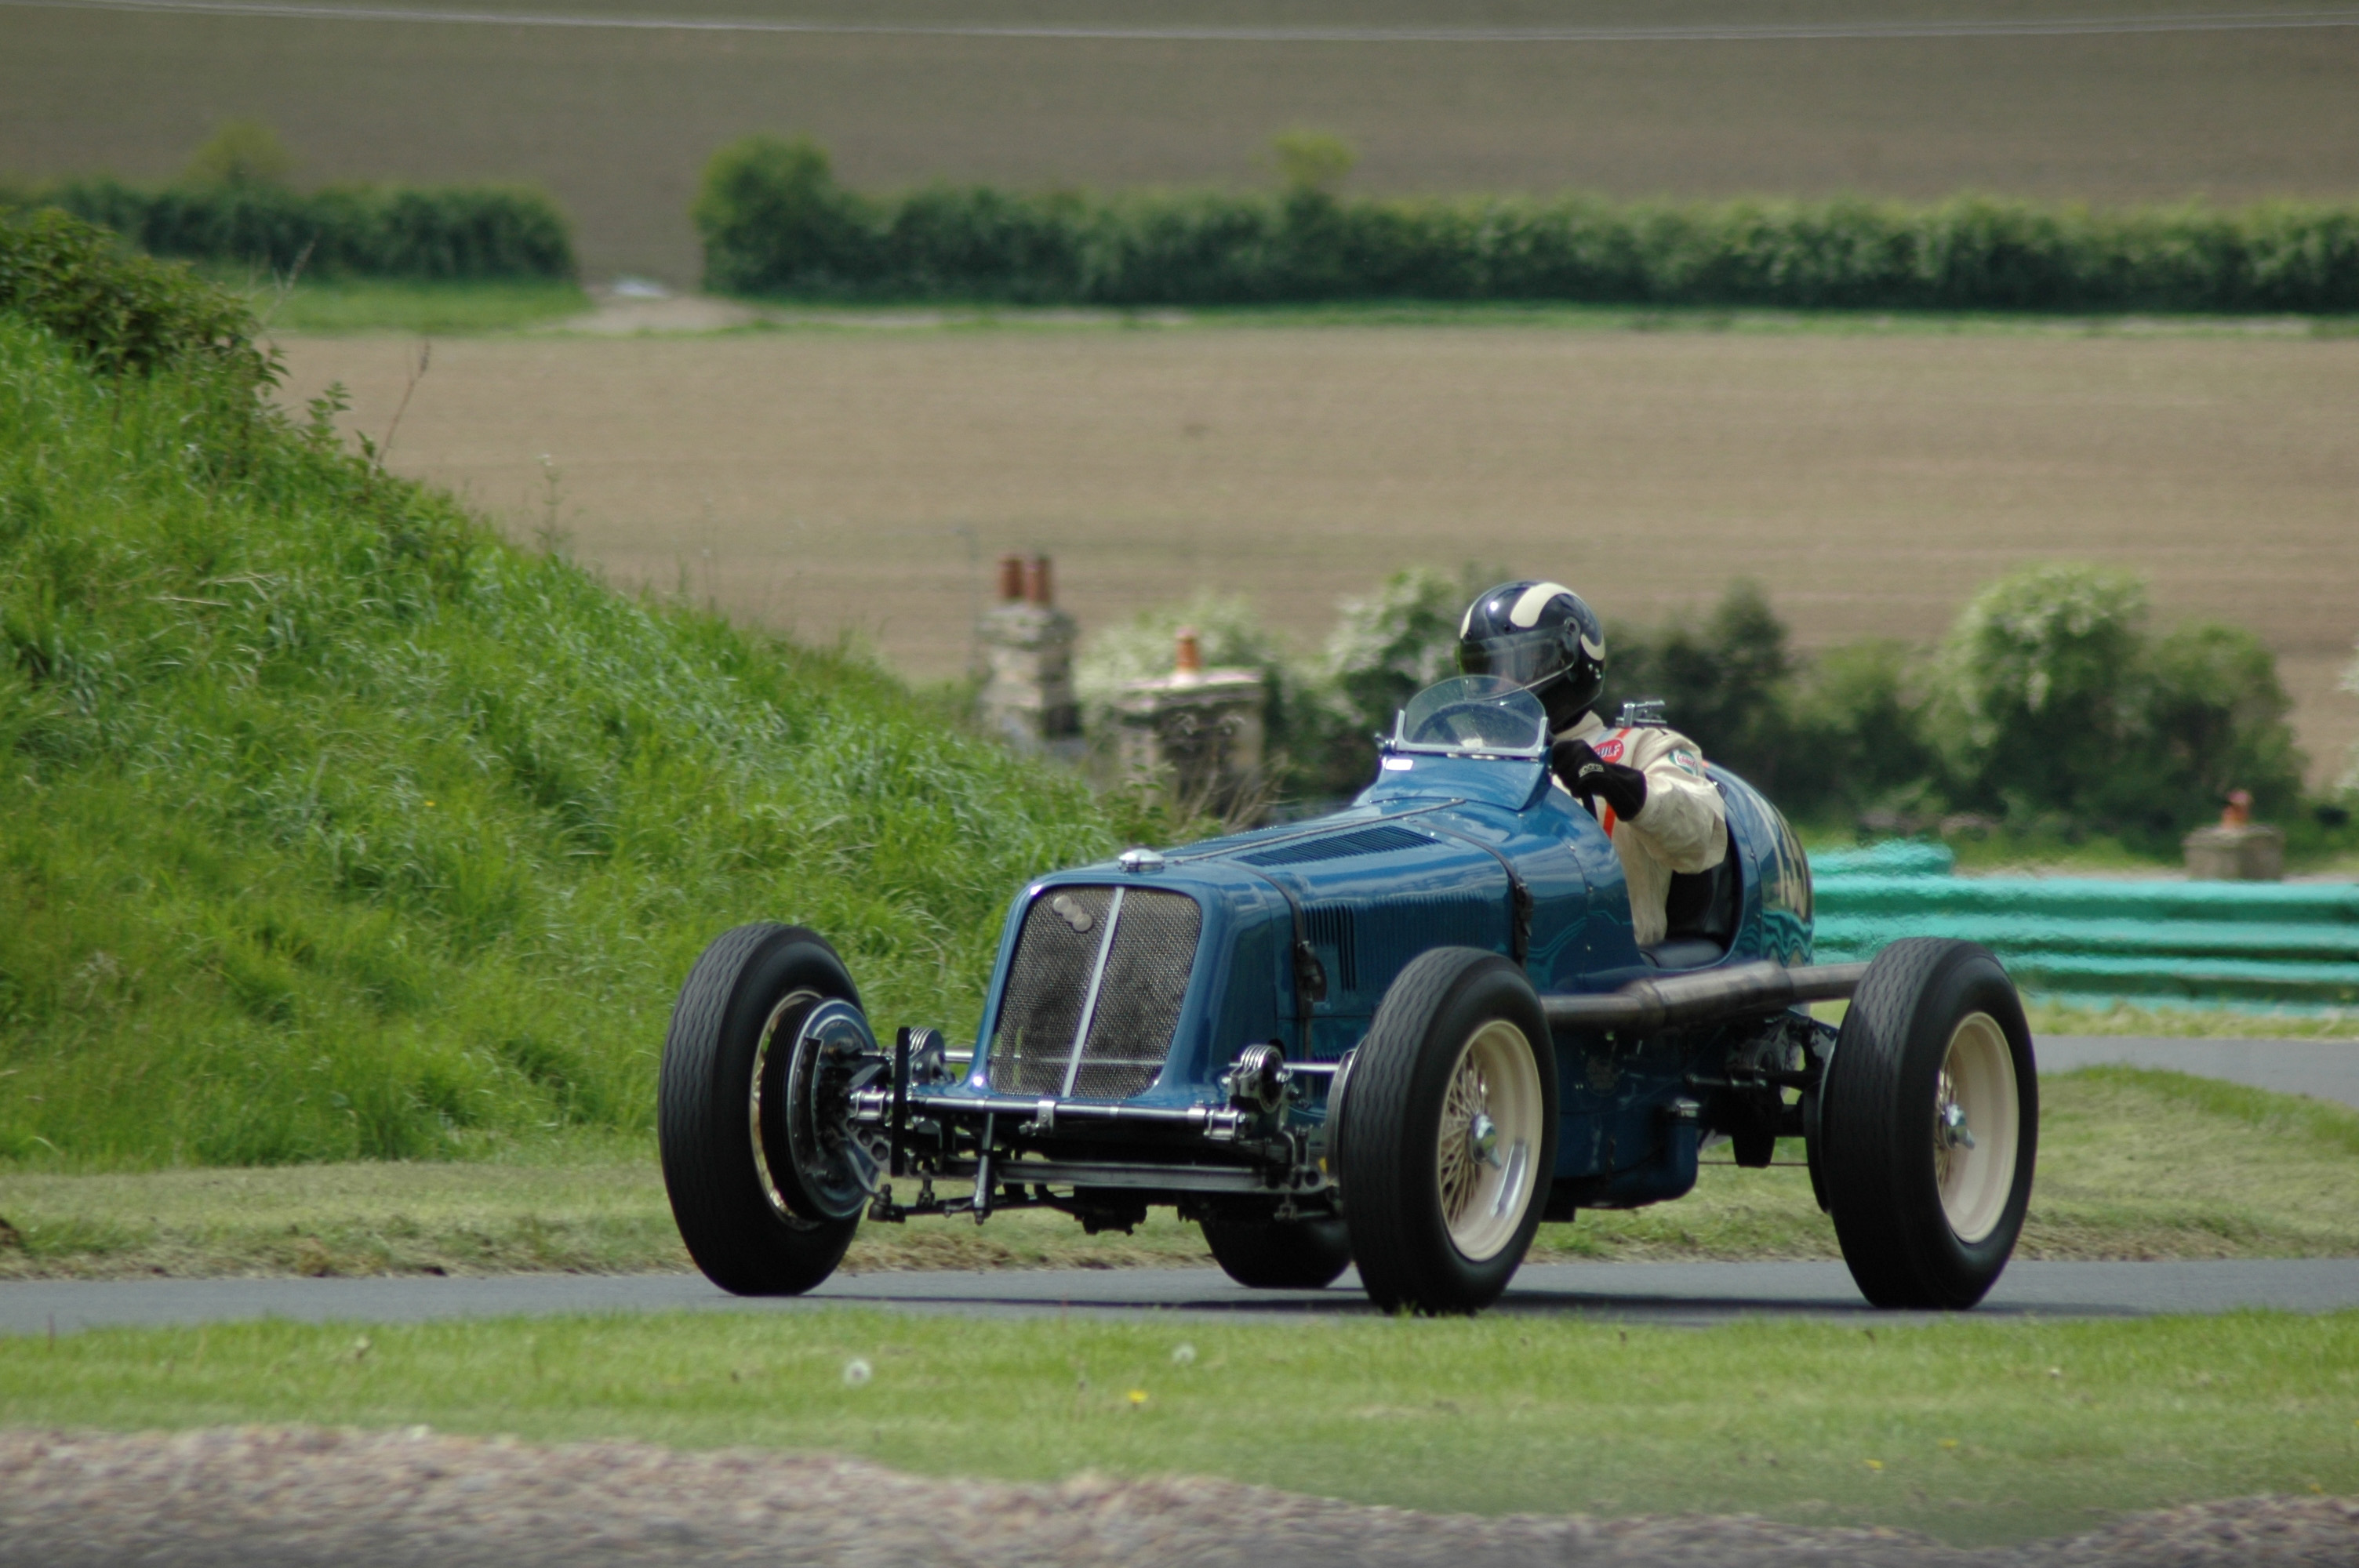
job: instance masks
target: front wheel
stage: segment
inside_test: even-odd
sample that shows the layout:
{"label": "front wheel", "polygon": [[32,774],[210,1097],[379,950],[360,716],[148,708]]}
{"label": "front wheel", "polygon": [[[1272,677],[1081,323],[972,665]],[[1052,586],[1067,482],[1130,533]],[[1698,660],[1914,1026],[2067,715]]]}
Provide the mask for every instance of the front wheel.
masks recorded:
{"label": "front wheel", "polygon": [[853,1238],[874,1173],[874,1161],[832,1111],[860,1075],[875,1071],[873,1049],[853,980],[830,944],[802,927],[761,923],[728,931],[706,948],[682,987],[666,1038],[658,1089],[659,1146],[667,1192],[684,1242],[700,1269],[722,1288],[744,1295],[800,1294],[834,1271]]}
{"label": "front wheel", "polygon": [[1288,1221],[1249,1221],[1206,1218],[1201,1221],[1202,1233],[1216,1261],[1234,1281],[1248,1288],[1320,1290],[1332,1283],[1351,1265],[1351,1243],[1344,1221],[1330,1217],[1314,1219]]}
{"label": "front wheel", "polygon": [[1979,945],[1914,937],[1891,944],[1874,960],[1847,1012],[1821,1090],[1815,1158],[1843,1256],[1863,1294],[1875,1306],[1962,1310],[1980,1302],[2012,1255],[2027,1213],[2036,1159],[2038,1097],[2032,1043],[2016,989],[1996,959]]}
{"label": "front wheel", "polygon": [[1387,1310],[1405,1308],[1428,1314],[1477,1312],[1501,1295],[1530,1245],[1553,1177],[1558,1124],[1557,1075],[1552,1040],[1538,997],[1519,967],[1498,955],[1468,948],[1440,948],[1414,959],[1388,989],[1356,1054],[1338,1113],[1337,1147],[1341,1192],[1353,1256],[1370,1297]]}

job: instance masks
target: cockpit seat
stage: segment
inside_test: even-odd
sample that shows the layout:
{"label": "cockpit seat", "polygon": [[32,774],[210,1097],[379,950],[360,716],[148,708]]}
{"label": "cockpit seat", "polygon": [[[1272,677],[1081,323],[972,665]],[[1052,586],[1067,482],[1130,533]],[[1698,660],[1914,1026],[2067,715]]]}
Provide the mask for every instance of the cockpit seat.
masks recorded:
{"label": "cockpit seat", "polygon": [[1650,965],[1659,969],[1684,969],[1706,967],[1718,961],[1725,955],[1725,946],[1705,938],[1694,937],[1670,937],[1662,942],[1641,947],[1641,954]]}
{"label": "cockpit seat", "polygon": [[1737,869],[1735,847],[1732,841],[1729,853],[1717,865],[1702,872],[1672,874],[1666,899],[1667,930],[1665,940],[1641,948],[1647,962],[1662,970],[1702,968],[1721,960],[1737,931],[1742,911],[1741,882]]}

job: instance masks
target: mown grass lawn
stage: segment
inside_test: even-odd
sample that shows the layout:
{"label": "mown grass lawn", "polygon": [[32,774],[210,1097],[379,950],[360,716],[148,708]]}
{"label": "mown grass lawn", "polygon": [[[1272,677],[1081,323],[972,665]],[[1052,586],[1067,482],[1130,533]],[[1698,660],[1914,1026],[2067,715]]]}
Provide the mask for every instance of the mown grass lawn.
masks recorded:
{"label": "mown grass lawn", "polygon": [[148,1430],[248,1422],[403,1425],[548,1440],[628,1437],[683,1446],[750,1445],[856,1453],[921,1473],[1051,1479],[1088,1468],[1123,1475],[1206,1474],[1363,1501],[1453,1512],[1760,1513],[1803,1522],[1886,1523],[1970,1543],[2085,1530],[2113,1512],[2261,1492],[2359,1492],[2359,1314],[2100,1322],[1952,1321],[1868,1327],[1767,1319],[1690,1331],[1497,1316],[1471,1321],[1363,1320],[1275,1325],[1082,1319],[974,1320],[850,1310],[788,1314],[611,1316],[360,1328],[276,1323],[0,1339],[0,1423]]}
{"label": "mown grass lawn", "polygon": [[[651,1271],[688,1269],[650,1150],[633,1139],[547,1147],[532,1162],[388,1162],[74,1174],[0,1172],[0,1277]],[[2041,1162],[2021,1257],[2136,1259],[2359,1255],[2359,1111],[2173,1074],[2104,1067],[2047,1080]],[[1593,1213],[1540,1230],[1535,1260],[1835,1258],[1832,1227],[1811,1201],[1806,1171],[1788,1164],[1759,1172],[1712,1164],[1689,1198],[1628,1213]],[[1161,1210],[1133,1236],[1086,1237],[1069,1217],[1047,1213],[1001,1214],[984,1227],[942,1220],[864,1227],[847,1265],[855,1269],[1207,1265],[1199,1230]],[[1778,1158],[1799,1160],[1799,1145],[1787,1144]]]}

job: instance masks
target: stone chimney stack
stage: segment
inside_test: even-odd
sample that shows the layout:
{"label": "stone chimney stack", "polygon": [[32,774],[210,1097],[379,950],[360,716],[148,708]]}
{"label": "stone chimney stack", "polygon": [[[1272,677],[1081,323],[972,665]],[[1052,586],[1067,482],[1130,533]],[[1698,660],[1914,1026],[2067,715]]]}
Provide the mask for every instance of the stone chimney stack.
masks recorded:
{"label": "stone chimney stack", "polygon": [[1246,668],[1205,668],[1199,634],[1193,628],[1180,628],[1175,639],[1173,673],[1129,685],[1117,703],[1122,766],[1130,777],[1158,782],[1183,807],[1212,812],[1224,817],[1256,816],[1263,779],[1265,685],[1260,674]]}
{"label": "stone chimney stack", "polygon": [[1023,751],[1077,757],[1082,748],[1080,713],[1072,687],[1071,660],[1077,628],[1071,617],[1054,606],[1052,563],[1045,554],[1027,558],[1013,553],[1001,556],[997,565],[997,603],[984,615],[980,634],[986,654],[986,680],[979,701],[984,727]]}
{"label": "stone chimney stack", "polygon": [[2284,834],[2279,827],[2252,822],[2250,793],[2239,788],[2230,793],[2219,824],[2196,829],[2182,839],[2187,874],[2190,880],[2210,880],[2276,881],[2283,880]]}

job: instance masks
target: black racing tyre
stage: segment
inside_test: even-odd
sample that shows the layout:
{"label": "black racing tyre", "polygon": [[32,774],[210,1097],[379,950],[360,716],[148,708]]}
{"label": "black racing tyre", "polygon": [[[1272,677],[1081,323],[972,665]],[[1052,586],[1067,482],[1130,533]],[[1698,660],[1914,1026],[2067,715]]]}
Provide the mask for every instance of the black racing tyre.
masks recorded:
{"label": "black racing tyre", "polygon": [[1874,960],[1849,1007],[1820,1096],[1817,1162],[1842,1251],[1862,1293],[1876,1307],[1962,1310],[1978,1303],[2004,1270],[2022,1228],[2033,1182],[2038,1134],[2038,1087],[2032,1043],[2016,989],[1995,957],[1977,944],[1912,937],[1893,943]]}
{"label": "black racing tyre", "polygon": [[1499,955],[1469,948],[1439,948],[1412,960],[1388,989],[1357,1053],[1340,1109],[1336,1160],[1351,1251],[1367,1292],[1382,1308],[1430,1314],[1476,1312],[1498,1298],[1519,1266],[1542,1216],[1554,1171],[1558,1128],[1558,1081],[1553,1044],[1538,996],[1519,967]]}
{"label": "black racing tyre", "polygon": [[[667,1034],[659,1076],[658,1127],[662,1170],[675,1218],[691,1257],[714,1283],[741,1295],[796,1294],[820,1284],[837,1268],[859,1225],[859,1210],[844,1216],[842,1202],[817,1202],[792,1179],[793,1162],[783,1157],[777,1082],[785,1077],[783,1054],[765,1050],[772,1039],[793,1040],[802,1016],[826,1000],[859,1003],[856,986],[827,941],[804,927],[757,923],[731,929],[705,949],[683,985]],[[762,1138],[756,1137],[756,1067],[772,1087],[764,1108]]]}
{"label": "black racing tyre", "polygon": [[1238,1221],[1207,1217],[1201,1222],[1205,1239],[1217,1262],[1233,1280],[1247,1288],[1319,1290],[1330,1285],[1350,1266],[1352,1257],[1347,1226],[1339,1216],[1288,1221]]}

